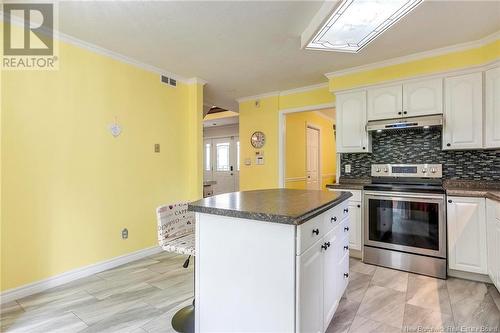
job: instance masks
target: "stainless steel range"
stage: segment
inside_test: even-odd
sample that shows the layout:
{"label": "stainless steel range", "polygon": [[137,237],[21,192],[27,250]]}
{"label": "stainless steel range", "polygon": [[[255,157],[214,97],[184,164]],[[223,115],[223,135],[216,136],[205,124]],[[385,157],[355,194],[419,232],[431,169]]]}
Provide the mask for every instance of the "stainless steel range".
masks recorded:
{"label": "stainless steel range", "polygon": [[363,258],[364,262],[446,279],[446,231],[445,192],[442,186],[442,164],[375,164],[371,168],[372,184],[364,187],[365,224],[364,237],[364,251]]}

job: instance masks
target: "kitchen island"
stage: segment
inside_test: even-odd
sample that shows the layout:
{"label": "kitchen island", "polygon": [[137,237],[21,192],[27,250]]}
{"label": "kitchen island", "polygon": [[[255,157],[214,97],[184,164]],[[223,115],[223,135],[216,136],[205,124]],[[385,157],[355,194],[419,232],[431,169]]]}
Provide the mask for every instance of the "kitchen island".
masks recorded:
{"label": "kitchen island", "polygon": [[196,235],[195,300],[195,332],[324,332],[332,319],[348,281],[349,273],[349,228],[348,199],[351,193],[307,190],[273,189],[265,190],[236,192],[210,197],[190,204],[189,209],[197,214]]}

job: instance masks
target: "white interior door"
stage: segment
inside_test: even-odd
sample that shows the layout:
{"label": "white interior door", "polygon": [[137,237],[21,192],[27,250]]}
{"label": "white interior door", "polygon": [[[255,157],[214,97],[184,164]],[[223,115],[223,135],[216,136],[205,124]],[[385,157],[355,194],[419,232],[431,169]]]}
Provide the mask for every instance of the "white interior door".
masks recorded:
{"label": "white interior door", "polygon": [[212,178],[216,183],[214,186],[214,194],[219,194],[237,191],[239,187],[239,141],[238,137],[228,137],[222,138],[212,139]]}
{"label": "white interior door", "polygon": [[307,186],[307,189],[320,189],[321,178],[320,173],[320,156],[319,152],[320,148],[320,133],[319,129],[307,126],[306,143],[306,154],[307,178],[306,182]]}

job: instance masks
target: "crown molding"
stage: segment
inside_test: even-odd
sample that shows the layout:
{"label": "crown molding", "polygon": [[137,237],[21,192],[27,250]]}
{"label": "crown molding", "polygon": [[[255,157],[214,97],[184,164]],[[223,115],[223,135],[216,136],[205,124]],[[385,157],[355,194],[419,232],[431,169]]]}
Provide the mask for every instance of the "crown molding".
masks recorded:
{"label": "crown molding", "polygon": [[197,77],[195,77],[187,79],[185,83],[190,84],[200,84],[204,85],[207,84],[207,81]]}
{"label": "crown molding", "polygon": [[279,91],[275,91],[273,92],[265,93],[251,96],[243,97],[236,99],[237,102],[240,103],[252,100],[264,99],[263,98],[279,96],[280,94],[280,92]]}
{"label": "crown molding", "polygon": [[500,58],[483,64],[472,66],[468,66],[429,73],[425,73],[409,77],[399,78],[386,80],[373,83],[365,84],[357,86],[334,90],[329,91],[336,94],[338,93],[351,92],[360,91],[372,87],[381,87],[389,85],[401,84],[405,83],[414,82],[425,79],[439,78],[443,78],[461,75],[469,74],[480,71],[485,71],[500,66]]}
{"label": "crown molding", "polygon": [[328,88],[329,85],[328,82],[323,82],[325,83],[322,83],[295,88],[287,90],[279,91],[275,91],[252,96],[242,97],[235,100],[239,103],[251,100],[261,99],[263,98],[275,96],[285,96],[297,93],[300,93],[318,89],[323,88]]}
{"label": "crown molding", "polygon": [[284,96],[292,94],[300,93],[323,88],[328,88],[329,84],[328,82],[323,82],[325,83],[321,83],[307,86],[286,90],[280,92],[280,96]]}
{"label": "crown molding", "polygon": [[[73,36],[69,35],[58,30],[54,29],[53,34],[54,38],[66,43],[79,47],[98,54],[106,56],[113,59],[142,69],[151,72],[169,77],[186,84],[199,83],[205,85],[207,81],[196,77],[192,78],[188,78],[152,65],[145,63],[124,55],[99,46],[82,40]],[[22,27],[24,26],[24,19],[20,18],[16,16],[12,16],[10,22],[12,24]],[[0,19],[3,23],[3,11],[0,11],[2,19]]]}
{"label": "crown molding", "polygon": [[380,68],[409,62],[426,58],[438,56],[450,53],[462,51],[484,46],[496,40],[500,39],[500,31],[498,31],[481,39],[477,40],[431,50],[386,60],[369,64],[363,65],[326,73],[324,75],[329,79],[359,72],[377,69]]}

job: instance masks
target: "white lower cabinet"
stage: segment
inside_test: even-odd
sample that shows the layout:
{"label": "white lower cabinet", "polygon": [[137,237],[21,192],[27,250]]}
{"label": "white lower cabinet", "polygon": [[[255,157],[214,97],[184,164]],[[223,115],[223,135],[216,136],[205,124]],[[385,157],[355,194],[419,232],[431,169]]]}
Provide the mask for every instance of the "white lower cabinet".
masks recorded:
{"label": "white lower cabinet", "polygon": [[500,290],[500,202],[493,201],[488,199],[487,202],[487,245],[488,267],[488,274],[491,280],[498,290]]}
{"label": "white lower cabinet", "polygon": [[449,267],[451,269],[475,273],[487,274],[487,256],[486,233],[486,219],[485,198],[448,196],[447,213],[448,239],[448,245]]}
{"label": "white lower cabinet", "polygon": [[297,257],[297,266],[298,270],[297,275],[298,279],[297,283],[298,307],[298,320],[297,324],[298,332],[305,332],[318,333],[323,332],[323,277],[324,263],[323,252],[321,247],[324,242],[322,238],[301,255]]}
{"label": "white lower cabinet", "polygon": [[360,251],[362,250],[362,220],[362,190],[332,189],[332,191],[338,192],[345,191],[350,192],[354,195],[349,199],[349,217],[350,225],[348,226],[349,230],[349,245],[350,249]]}
{"label": "white lower cabinet", "polygon": [[[306,333],[322,333],[326,331],[337,309],[340,300],[347,286],[349,273],[349,234],[345,228],[349,223],[349,218],[347,214],[342,221],[337,221],[335,226],[331,229],[319,240],[297,257],[297,311],[296,324],[297,332]],[[325,226],[330,224],[336,212],[331,211],[324,215]]]}
{"label": "white lower cabinet", "polygon": [[337,228],[329,232],[325,237],[325,242],[331,246],[325,251],[323,258],[324,273],[323,286],[323,329],[325,332],[337,308],[339,300],[340,299],[338,293],[339,286],[337,284],[339,280],[335,277],[338,273],[337,265],[331,264],[338,261],[338,251],[333,250],[332,246],[336,246],[337,241]]}

